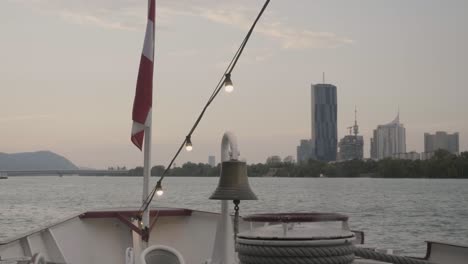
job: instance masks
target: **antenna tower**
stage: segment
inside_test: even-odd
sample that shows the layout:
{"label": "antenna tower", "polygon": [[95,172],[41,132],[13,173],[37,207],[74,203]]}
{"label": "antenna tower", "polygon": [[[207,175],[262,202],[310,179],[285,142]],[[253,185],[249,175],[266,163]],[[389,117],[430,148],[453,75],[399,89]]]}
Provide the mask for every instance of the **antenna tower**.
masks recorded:
{"label": "antenna tower", "polygon": [[355,122],[353,128],[354,135],[357,136],[359,132],[359,128],[357,122],[357,108],[355,105]]}

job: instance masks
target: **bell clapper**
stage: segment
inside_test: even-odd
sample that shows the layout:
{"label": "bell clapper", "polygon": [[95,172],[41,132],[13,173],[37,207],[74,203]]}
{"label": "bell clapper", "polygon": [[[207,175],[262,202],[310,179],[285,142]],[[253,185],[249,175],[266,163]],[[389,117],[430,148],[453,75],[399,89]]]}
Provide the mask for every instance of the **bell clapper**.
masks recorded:
{"label": "bell clapper", "polygon": [[237,240],[237,236],[239,227],[238,228],[239,222],[239,208],[240,200],[233,200],[235,213],[234,220],[234,239],[235,243]]}

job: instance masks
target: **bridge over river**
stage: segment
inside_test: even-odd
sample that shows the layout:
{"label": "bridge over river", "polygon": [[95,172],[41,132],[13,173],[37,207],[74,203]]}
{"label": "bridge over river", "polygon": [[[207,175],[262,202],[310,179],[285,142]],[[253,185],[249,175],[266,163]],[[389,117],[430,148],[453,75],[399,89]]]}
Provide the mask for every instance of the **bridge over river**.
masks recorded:
{"label": "bridge over river", "polygon": [[37,176],[56,175],[60,176],[67,175],[92,176],[124,176],[128,175],[128,170],[97,170],[81,169],[76,170],[0,170],[0,176]]}

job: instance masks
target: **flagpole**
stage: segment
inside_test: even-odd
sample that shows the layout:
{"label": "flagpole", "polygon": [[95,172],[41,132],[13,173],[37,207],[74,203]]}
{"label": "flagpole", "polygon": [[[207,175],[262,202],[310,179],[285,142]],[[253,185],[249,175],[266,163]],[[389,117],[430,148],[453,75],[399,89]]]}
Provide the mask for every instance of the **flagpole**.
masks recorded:
{"label": "flagpole", "polygon": [[[152,130],[152,108],[150,108],[147,117],[147,122],[149,120],[145,127],[144,132],[144,160],[143,183],[143,192],[142,200],[144,204],[146,202],[151,203],[151,200],[147,202],[147,198],[149,194],[149,182],[151,175],[151,152]],[[149,237],[150,215],[150,204],[147,205],[144,211],[142,217],[144,233],[147,237],[142,237],[142,249],[148,248]],[[148,23],[153,22],[151,45],[152,51],[151,60],[154,64],[154,38],[155,6],[152,6],[152,0],[148,0]],[[153,71],[151,74],[151,78],[153,78]],[[151,87],[151,92],[153,88]],[[148,32],[145,33],[148,34]]]}
{"label": "flagpole", "polygon": [[149,199],[149,183],[151,175],[151,164],[152,108],[153,81],[154,63],[154,47],[156,0],[148,0],[148,9],[147,18],[148,18],[143,48],[141,56],[137,80],[135,96],[132,113],[132,121],[131,140],[136,147],[143,151],[143,184],[142,199],[145,209],[139,212],[138,216],[141,240],[140,246],[141,250],[147,248],[149,239],[150,217],[150,205],[151,199]]}
{"label": "flagpole", "polygon": [[[152,122],[149,122],[149,125],[145,127],[144,132],[145,136],[144,139],[144,158],[143,181],[143,192],[142,199],[143,203],[148,202],[146,200],[149,194],[149,180],[151,176],[151,138]],[[150,220],[150,206],[147,206],[143,213],[142,219],[143,223],[143,230],[149,230]],[[147,248],[148,244],[142,236],[142,249]],[[149,115],[151,118],[151,109]]]}

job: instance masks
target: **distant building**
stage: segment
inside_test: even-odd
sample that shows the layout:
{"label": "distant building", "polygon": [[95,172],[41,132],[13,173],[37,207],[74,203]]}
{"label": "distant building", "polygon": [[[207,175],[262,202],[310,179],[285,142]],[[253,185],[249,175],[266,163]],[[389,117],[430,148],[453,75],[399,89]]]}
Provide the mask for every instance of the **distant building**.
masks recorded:
{"label": "distant building", "polygon": [[333,85],[324,83],[311,86],[311,121],[312,119],[311,128],[311,138],[315,152],[315,158],[322,161],[336,161],[337,155],[337,87]]}
{"label": "distant building", "polygon": [[287,163],[291,164],[295,163],[294,157],[290,155],[288,156],[287,156],[283,159],[283,163]]}
{"label": "distant building", "polygon": [[421,152],[420,158],[421,156],[421,160],[427,160],[431,159],[434,155],[436,153],[432,152],[423,152],[422,154]]}
{"label": "distant building", "polygon": [[414,151],[410,151],[412,152],[402,153],[394,153],[392,156],[393,159],[414,160],[412,161],[421,159],[421,154]]}
{"label": "distant building", "polygon": [[315,151],[313,147],[313,142],[310,140],[304,139],[300,141],[300,145],[298,146],[297,147],[297,161],[298,163],[302,163],[306,162],[310,159],[315,159]]}
{"label": "distant building", "polygon": [[377,158],[376,144],[375,146],[374,139],[372,138],[370,138],[370,158],[373,159],[377,159],[376,156]]}
{"label": "distant building", "polygon": [[281,157],[276,155],[272,156],[271,156],[267,158],[266,163],[266,164],[271,165],[277,165],[281,163],[282,161]]}
{"label": "distant building", "polygon": [[209,156],[208,159],[208,164],[212,167],[216,167],[216,157],[214,156]]}
{"label": "distant building", "polygon": [[399,113],[396,118],[391,122],[385,125],[380,125],[374,130],[373,134],[373,138],[371,138],[371,158],[377,160],[387,158],[391,158],[393,154],[402,153],[406,153],[406,138],[404,125],[399,122]]}
{"label": "distant building", "polygon": [[425,152],[428,153],[434,152],[439,149],[446,150],[453,154],[459,154],[459,133],[449,134],[446,132],[439,131],[432,135],[428,133],[424,133],[424,140]]}
{"label": "distant building", "polygon": [[359,160],[363,159],[363,151],[364,141],[363,136],[348,135],[346,136],[340,140],[339,145],[339,156],[340,160],[348,160],[359,159]]}
{"label": "distant building", "polygon": [[339,147],[339,160],[350,160],[359,159],[359,160],[363,159],[363,151],[364,141],[363,136],[359,136],[359,127],[357,123],[357,112],[355,109],[355,119],[354,126],[348,127],[349,131],[349,135],[347,135],[341,139],[338,145]]}

